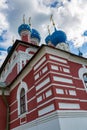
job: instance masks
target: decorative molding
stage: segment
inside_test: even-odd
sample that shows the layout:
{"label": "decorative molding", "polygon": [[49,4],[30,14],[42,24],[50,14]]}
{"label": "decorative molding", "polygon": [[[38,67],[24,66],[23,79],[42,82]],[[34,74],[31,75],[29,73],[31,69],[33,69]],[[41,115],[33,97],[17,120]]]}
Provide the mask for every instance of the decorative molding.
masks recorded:
{"label": "decorative molding", "polygon": [[45,61],[46,61],[46,57],[45,56],[43,57],[42,58],[34,67],[34,71],[35,70],[38,68],[39,68],[40,65]]}
{"label": "decorative molding", "polygon": [[38,96],[40,97],[37,97],[37,103],[41,102],[42,100],[42,96]]}
{"label": "decorative molding", "polygon": [[76,91],[74,90],[69,90],[69,94],[73,96],[76,96]]}
{"label": "decorative molding", "polygon": [[53,77],[54,82],[55,81],[67,83],[72,83],[74,82],[70,79],[60,77],[54,76]]}
{"label": "decorative molding", "polygon": [[65,103],[59,102],[58,105],[60,109],[80,109],[80,105],[76,103]]}
{"label": "decorative molding", "polygon": [[54,106],[54,104],[52,104],[40,110],[38,110],[38,115],[40,116],[52,111],[55,109]]}
{"label": "decorative molding", "polygon": [[46,65],[42,70],[43,75],[48,69],[48,67]]}
{"label": "decorative molding", "polygon": [[39,77],[39,73],[35,75],[34,78],[36,81]]}
{"label": "decorative molding", "polygon": [[50,78],[49,77],[47,78],[39,84],[36,86],[36,91],[37,91],[41,88],[45,86],[46,84],[50,82]]}
{"label": "decorative molding", "polygon": [[21,126],[19,126],[13,129],[16,130],[23,130],[21,129],[26,130],[26,129],[35,130],[39,128],[37,127],[41,125],[42,124],[46,124],[44,123],[48,124],[46,123],[52,121],[56,119],[58,123],[59,118],[73,118],[74,119],[75,118],[76,120],[77,117],[82,118],[83,117],[85,121],[87,118],[87,112],[86,111],[78,110],[67,110],[69,111],[65,110],[57,110],[59,111],[55,111],[40,117],[36,119]]}
{"label": "decorative molding", "polygon": [[58,66],[54,65],[51,65],[51,69],[56,70],[58,70]]}
{"label": "decorative molding", "polygon": [[47,98],[52,95],[52,90],[48,90],[45,94],[46,94],[46,98]]}
{"label": "decorative molding", "polygon": [[51,56],[50,54],[49,59],[60,62],[67,64],[67,60],[64,60],[64,59],[53,56]]}
{"label": "decorative molding", "polygon": [[64,94],[64,90],[62,89],[56,88],[56,93],[59,94]]}
{"label": "decorative molding", "polygon": [[70,73],[70,70],[66,68],[63,68],[63,71],[67,73]]}

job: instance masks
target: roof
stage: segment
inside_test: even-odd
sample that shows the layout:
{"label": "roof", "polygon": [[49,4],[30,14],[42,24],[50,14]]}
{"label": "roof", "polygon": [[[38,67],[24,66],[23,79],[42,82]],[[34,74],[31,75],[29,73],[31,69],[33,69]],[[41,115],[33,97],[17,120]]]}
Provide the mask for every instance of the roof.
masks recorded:
{"label": "roof", "polygon": [[32,57],[27,63],[24,67],[19,73],[13,81],[8,85],[6,86],[8,87],[13,84],[24,71],[35,57],[37,56],[40,51],[43,51],[41,50],[45,47],[51,49],[59,50],[60,51],[68,54],[75,57],[80,58],[84,60],[87,60],[87,58],[82,57],[71,53],[63,50],[57,49],[59,48],[54,48],[54,47],[43,44],[39,47],[40,46],[32,45],[29,43],[23,42],[19,40],[16,40],[15,44],[13,46],[11,51],[8,55],[6,59],[0,69],[0,73],[1,73],[6,64],[13,53],[18,44],[21,43],[28,46],[30,45],[38,48],[37,53],[36,51],[35,55],[32,56]]}
{"label": "roof", "polygon": [[6,66],[6,64],[12,55],[18,45],[20,44],[24,45],[23,44],[27,46],[33,46],[37,48],[39,48],[39,46],[35,45],[31,44],[33,43],[28,43],[20,40],[16,40],[12,47],[10,52],[9,52],[7,56],[0,69],[0,74],[2,72],[4,67]]}

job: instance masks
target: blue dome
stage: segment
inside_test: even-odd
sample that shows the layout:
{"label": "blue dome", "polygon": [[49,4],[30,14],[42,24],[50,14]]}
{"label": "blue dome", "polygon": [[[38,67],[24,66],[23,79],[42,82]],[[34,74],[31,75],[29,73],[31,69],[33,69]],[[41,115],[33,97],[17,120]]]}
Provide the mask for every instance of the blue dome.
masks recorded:
{"label": "blue dome", "polygon": [[31,32],[31,30],[30,26],[26,24],[23,24],[19,26],[18,31],[19,35],[20,35],[22,31],[27,30]]}
{"label": "blue dome", "polygon": [[31,38],[35,38],[39,40],[40,43],[41,39],[40,35],[38,31],[34,29],[32,29],[31,34]]}
{"label": "blue dome", "polygon": [[8,54],[11,50],[12,46],[9,46],[7,50]]}
{"label": "blue dome", "polygon": [[49,44],[47,43],[51,42],[51,35],[48,35],[45,39],[46,44]]}
{"label": "blue dome", "polygon": [[52,33],[51,40],[53,45],[55,46],[59,43],[64,42],[65,43],[67,38],[66,34],[64,34],[66,33],[60,30],[56,30],[55,28],[55,32]]}

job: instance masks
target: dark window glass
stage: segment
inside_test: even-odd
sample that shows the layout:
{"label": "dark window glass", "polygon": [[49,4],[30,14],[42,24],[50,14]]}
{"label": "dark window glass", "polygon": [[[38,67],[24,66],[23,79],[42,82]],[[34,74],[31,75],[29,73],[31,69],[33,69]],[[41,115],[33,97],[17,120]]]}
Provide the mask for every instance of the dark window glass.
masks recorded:
{"label": "dark window glass", "polygon": [[25,91],[23,87],[20,94],[20,112],[22,115],[25,111],[26,113],[26,108],[25,95]]}

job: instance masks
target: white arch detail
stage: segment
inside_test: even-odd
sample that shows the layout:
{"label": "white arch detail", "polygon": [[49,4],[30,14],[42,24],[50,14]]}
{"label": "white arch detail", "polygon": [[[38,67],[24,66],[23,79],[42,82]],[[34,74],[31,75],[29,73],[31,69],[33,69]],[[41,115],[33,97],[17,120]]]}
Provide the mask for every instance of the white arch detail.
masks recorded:
{"label": "white arch detail", "polygon": [[79,77],[82,81],[87,92],[87,90],[86,85],[85,85],[83,77],[84,74],[87,73],[87,68],[80,68],[78,73]]}
{"label": "white arch detail", "polygon": [[20,109],[20,97],[21,89],[23,88],[25,91],[25,96],[26,108],[26,113],[28,109],[27,104],[27,95],[28,87],[26,83],[27,82],[21,82],[19,86],[18,85],[17,95],[18,107],[18,115],[20,115],[21,114]]}

